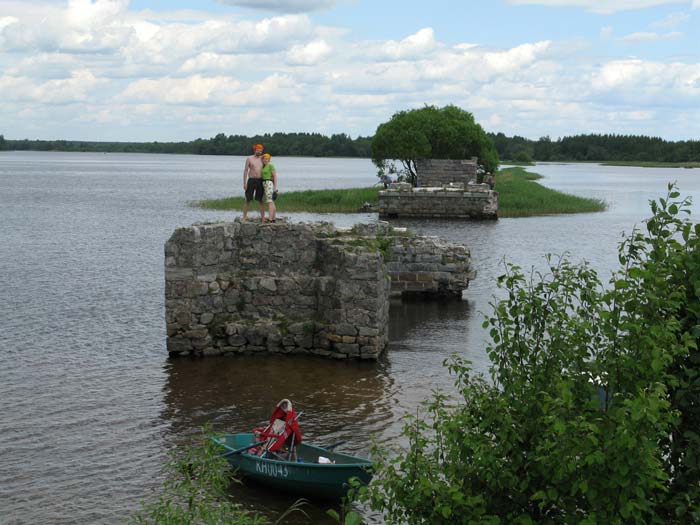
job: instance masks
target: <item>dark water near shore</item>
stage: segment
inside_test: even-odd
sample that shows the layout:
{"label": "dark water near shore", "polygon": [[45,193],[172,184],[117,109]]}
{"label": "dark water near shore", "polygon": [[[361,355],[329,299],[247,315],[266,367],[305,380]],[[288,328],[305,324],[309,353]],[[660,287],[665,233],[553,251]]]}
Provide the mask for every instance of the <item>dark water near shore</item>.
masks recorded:
{"label": "dark water near shore", "polygon": [[[386,442],[399,436],[401,415],[414,412],[435,387],[450,390],[452,382],[441,363],[454,351],[469,357],[481,371],[488,365],[483,349],[486,338],[480,312],[487,310],[504,257],[526,268],[543,266],[545,253],[569,252],[574,260],[586,259],[606,277],[617,262],[615,248],[621,234],[648,216],[648,200],[664,194],[667,182],[677,180],[682,193],[700,203],[700,170],[546,164],[532,169],[547,177],[541,183],[572,193],[605,199],[610,205],[605,213],[530,218],[471,223],[400,221],[399,225],[469,245],[478,275],[462,301],[438,303],[393,303],[390,318],[390,346],[380,363],[338,362],[286,356],[167,360],[163,314],[163,244],[175,228],[199,221],[232,220],[236,213],[203,211],[186,206],[188,201],[241,193],[243,158],[155,155],[0,152],[0,347],[3,359],[0,384],[0,524],[35,523],[120,523],[158,483],[165,452],[208,422],[217,430],[245,431],[262,421],[278,399],[289,396],[304,413],[302,427],[308,440],[323,444],[347,439],[343,450],[365,456],[368,435]],[[375,183],[375,170],[368,160],[344,159],[276,158],[282,192],[295,189],[356,187]],[[240,488],[236,493],[247,507],[274,515],[294,501],[253,488]],[[340,225],[377,220],[375,215],[331,215],[287,214],[280,199],[280,214],[294,220],[331,220]],[[324,508],[309,507],[313,523],[323,522]]]}

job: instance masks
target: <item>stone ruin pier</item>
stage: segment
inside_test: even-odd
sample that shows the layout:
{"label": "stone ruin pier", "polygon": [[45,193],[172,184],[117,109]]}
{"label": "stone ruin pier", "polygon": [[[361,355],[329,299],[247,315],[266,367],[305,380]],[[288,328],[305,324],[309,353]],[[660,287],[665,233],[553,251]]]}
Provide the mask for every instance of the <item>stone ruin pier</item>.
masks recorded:
{"label": "stone ruin pier", "polygon": [[426,159],[416,161],[417,188],[408,183],[392,183],[387,190],[379,191],[378,210],[380,218],[435,218],[458,219],[498,219],[498,193],[490,188],[488,184],[477,183],[477,158],[466,160],[440,159]]}
{"label": "stone ruin pier", "polygon": [[277,223],[237,222],[198,224],[176,230],[165,245],[165,309],[167,328],[167,348],[171,355],[217,355],[262,352],[310,354],[341,359],[377,359],[388,344],[389,296],[414,294],[437,297],[460,297],[473,277],[468,249],[430,237],[415,236],[404,230],[390,228],[386,223],[359,225],[350,230],[341,230],[328,223]]}

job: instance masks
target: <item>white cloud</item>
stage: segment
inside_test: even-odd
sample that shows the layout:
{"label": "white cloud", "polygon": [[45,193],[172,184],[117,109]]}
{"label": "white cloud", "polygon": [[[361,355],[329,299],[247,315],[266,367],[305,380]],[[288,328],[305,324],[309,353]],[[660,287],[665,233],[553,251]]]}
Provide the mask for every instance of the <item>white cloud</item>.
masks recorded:
{"label": "white cloud", "polygon": [[672,32],[664,34],[660,34],[652,32],[637,32],[619,38],[618,40],[626,44],[634,45],[646,42],[650,42],[662,40],[668,40],[682,37],[682,33],[676,32]]}
{"label": "white cloud", "polygon": [[330,101],[342,107],[375,107],[385,105],[393,98],[392,95],[386,94],[361,94],[353,95],[344,94],[340,95],[333,95],[330,97]]}
{"label": "white cloud", "polygon": [[35,6],[29,5],[26,11],[17,10],[14,17],[16,21],[0,28],[0,50],[19,51],[31,51],[85,53],[107,53],[112,52],[127,44],[133,35],[133,29],[124,22],[128,0],[97,0],[93,3],[89,0],[70,0],[65,8],[58,8],[49,5],[40,10]]}
{"label": "white cloud", "polygon": [[484,55],[485,64],[494,72],[509,72],[515,70],[532,63],[550,47],[551,41],[544,41],[531,44],[524,44],[503,52],[489,52]]}
{"label": "white cloud", "polygon": [[66,15],[66,19],[70,25],[78,27],[101,25],[104,20],[113,18],[125,14],[130,0],[69,0]]}
{"label": "white cloud", "polygon": [[317,40],[306,44],[293,46],[287,53],[287,62],[291,64],[309,66],[317,64],[326,58],[331,54],[332,50],[331,46],[323,40]]}
{"label": "white cloud", "polygon": [[296,13],[309,12],[327,9],[338,3],[338,0],[219,0],[220,2],[228,5],[245,7],[255,9],[285,13]]}
{"label": "white cloud", "polygon": [[635,59],[609,61],[591,74],[590,84],[594,93],[615,103],[624,100],[626,105],[636,105],[642,108],[650,106],[675,106],[700,101],[700,64],[687,64],[679,62],[665,63]]}
{"label": "white cloud", "polygon": [[[350,29],[318,26],[306,15],[261,16],[181,11],[129,11],[125,1],[77,0],[64,5],[0,2],[0,105],[0,115],[7,128],[29,137],[70,129],[72,134],[84,132],[91,136],[95,125],[114,133],[113,139],[141,137],[145,140],[189,139],[219,132],[242,133],[307,130],[369,134],[396,110],[432,105],[459,104],[494,130],[531,136],[602,130],[643,132],[651,121],[660,134],[666,128],[677,135],[700,134],[700,127],[687,118],[700,104],[700,63],[691,56],[675,61],[609,58],[590,51],[601,42],[580,39],[528,41],[505,48],[489,47],[473,42],[445,42],[437,25],[389,40],[359,40]],[[684,16],[674,16],[615,40],[629,44],[681,37],[670,29],[654,29],[684,23]],[[599,30],[601,39],[614,38],[612,25]],[[682,130],[664,127],[679,121],[692,123]],[[615,2],[615,9],[632,3]],[[648,45],[634,50],[642,54]]]}
{"label": "white cloud", "polygon": [[400,41],[389,40],[381,45],[377,57],[381,58],[397,60],[402,60],[419,57],[433,51],[436,47],[433,28],[424,28]]}
{"label": "white cloud", "polygon": [[671,29],[675,28],[684,23],[690,18],[689,14],[682,12],[676,12],[670,14],[661,20],[651,23],[650,27],[654,28],[665,29]]}
{"label": "white cloud", "polygon": [[131,83],[116,99],[122,103],[139,102],[156,104],[161,103],[176,105],[217,105],[232,106],[259,105],[294,102],[300,99],[301,86],[290,77],[285,75],[274,74],[258,82],[244,83],[227,76],[206,77],[199,75],[183,78],[142,79]]}
{"label": "white cloud", "polygon": [[27,101],[38,102],[45,105],[50,104],[63,104],[87,101],[93,94],[93,89],[104,82],[93,75],[90,71],[84,70],[72,71],[70,77],[53,79],[37,83],[26,77],[4,76],[0,78],[0,91],[5,99],[20,101]]}
{"label": "white cloud", "polygon": [[3,16],[5,17],[0,17],[0,31],[6,27],[12,24],[19,22],[19,19],[13,16]]}
{"label": "white cloud", "polygon": [[229,77],[220,76],[216,77],[205,77],[198,75],[185,78],[177,78],[143,79],[132,82],[117,99],[123,102],[136,101],[150,103],[185,104],[200,104],[212,102],[222,94],[238,90],[241,85],[238,81]]}
{"label": "white cloud", "polygon": [[17,77],[30,77],[35,79],[64,78],[70,76],[72,71],[80,68],[80,62],[73,56],[68,54],[50,53],[41,53],[14,62],[6,68],[5,72],[9,75]]}
{"label": "white cloud", "polygon": [[241,68],[245,62],[245,58],[234,55],[225,55],[209,52],[204,52],[194,57],[186,59],[177,72],[187,74],[200,73],[222,73],[231,74]]}
{"label": "white cloud", "polygon": [[586,10],[603,14],[608,14],[622,11],[642,9],[672,4],[686,4],[691,3],[694,9],[700,5],[700,0],[672,0],[507,0],[509,3],[517,5],[541,5],[553,7],[578,7]]}

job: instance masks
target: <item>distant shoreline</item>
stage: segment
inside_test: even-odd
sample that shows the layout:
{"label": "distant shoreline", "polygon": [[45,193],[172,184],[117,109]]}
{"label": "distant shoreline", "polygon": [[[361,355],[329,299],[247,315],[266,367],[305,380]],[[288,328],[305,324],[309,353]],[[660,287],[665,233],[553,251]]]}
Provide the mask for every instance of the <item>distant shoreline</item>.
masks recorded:
{"label": "distant shoreline", "polygon": [[[0,151],[53,151],[76,152],[180,154],[233,156],[249,156],[253,144],[262,143],[266,151],[276,156],[327,158],[354,158],[371,159],[373,136],[359,136],[353,138],[343,132],[328,136],[317,132],[276,132],[251,136],[218,134],[210,138],[175,142],[141,142],[8,139],[0,133]],[[509,137],[501,133],[487,133],[497,151],[501,164],[529,166],[536,162],[584,162],[618,166],[700,168],[700,140],[667,141],[658,137],[622,135],[606,135],[594,134],[567,136],[552,141],[548,136],[533,141],[516,135]]]}
{"label": "distant shoreline", "polygon": [[700,168],[700,162],[656,162],[650,161],[646,162],[642,161],[637,162],[627,161],[607,161],[599,163],[606,166],[622,166],[650,168],[656,167],[667,168]]}
{"label": "distant shoreline", "polygon": [[[634,167],[647,168],[684,168],[689,169],[700,168],[700,162],[674,162],[652,161],[591,161],[558,159],[546,161],[526,161],[500,160],[501,165],[524,167],[531,167],[536,166],[538,162],[577,164],[599,164],[605,166]],[[146,151],[135,149],[112,150],[92,149],[23,149],[0,149],[0,154],[14,152],[65,153],[106,153],[154,154],[177,155],[228,156],[247,156],[249,153],[200,153],[188,151]],[[346,159],[362,159],[371,160],[370,156],[348,155],[336,155],[298,154],[277,153],[277,157],[296,157]],[[139,144],[150,144],[148,143],[135,143]],[[131,144],[129,143],[117,143],[121,144]]]}

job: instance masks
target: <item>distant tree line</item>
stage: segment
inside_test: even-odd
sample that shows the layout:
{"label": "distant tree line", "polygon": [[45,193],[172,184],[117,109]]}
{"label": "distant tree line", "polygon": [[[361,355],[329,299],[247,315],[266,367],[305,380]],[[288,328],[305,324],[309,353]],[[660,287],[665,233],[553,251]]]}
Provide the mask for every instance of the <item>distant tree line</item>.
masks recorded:
{"label": "distant tree line", "polygon": [[518,136],[508,137],[502,133],[488,133],[494,143],[500,159],[525,162],[532,161],[587,161],[696,162],[700,161],[700,140],[668,141],[661,138],[637,135],[595,134],[578,135],[551,140],[549,136],[541,137],[537,141]]}
{"label": "distant tree line", "polygon": [[262,143],[267,151],[274,155],[291,156],[336,157],[362,157],[369,158],[371,154],[371,137],[360,137],[353,139],[345,134],[334,134],[329,137],[318,133],[279,133],[259,135],[251,137],[240,135],[227,135],[220,133],[209,139],[199,138],[193,141],[185,142],[110,142],[51,140],[9,140],[0,135],[0,150],[66,151],[75,152],[123,152],[201,154],[206,155],[251,155],[253,143]]}
{"label": "distant tree line", "polygon": [[[252,145],[259,142],[273,155],[327,157],[372,157],[371,145],[373,137],[358,137],[354,139],[345,134],[323,135],[319,133],[278,133],[249,136],[219,134],[214,137],[184,142],[114,142],[47,140],[9,140],[0,135],[0,150],[69,151],[102,152],[174,153],[216,155],[250,155]],[[661,138],[638,135],[592,134],[565,137],[554,140],[547,136],[532,140],[517,135],[509,137],[502,133],[487,133],[493,143],[500,159],[520,161],[601,161],[700,162],[700,140],[668,141]]]}

